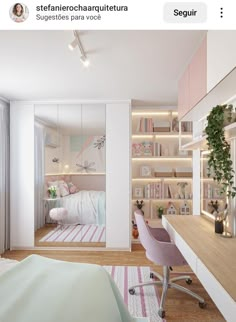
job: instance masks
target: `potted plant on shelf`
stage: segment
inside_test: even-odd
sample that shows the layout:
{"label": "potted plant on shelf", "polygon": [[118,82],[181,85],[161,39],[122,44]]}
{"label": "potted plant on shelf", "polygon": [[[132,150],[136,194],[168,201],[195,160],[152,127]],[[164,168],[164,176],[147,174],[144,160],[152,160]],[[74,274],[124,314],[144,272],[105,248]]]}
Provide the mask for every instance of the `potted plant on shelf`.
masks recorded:
{"label": "potted plant on shelf", "polygon": [[157,206],[157,212],[158,218],[162,218],[162,216],[164,212],[164,208],[161,206]]}
{"label": "potted plant on shelf", "polygon": [[213,180],[219,184],[221,188],[220,190],[220,194],[224,194],[228,199],[233,199],[236,195],[236,187],[234,187],[234,174],[233,163],[231,159],[230,145],[225,136],[225,131],[224,127],[229,124],[236,121],[234,114],[235,108],[231,105],[218,105],[213,108],[207,118],[208,123],[205,130],[207,137],[206,136],[209,153],[208,156],[208,164],[207,173],[208,177],[213,177]]}

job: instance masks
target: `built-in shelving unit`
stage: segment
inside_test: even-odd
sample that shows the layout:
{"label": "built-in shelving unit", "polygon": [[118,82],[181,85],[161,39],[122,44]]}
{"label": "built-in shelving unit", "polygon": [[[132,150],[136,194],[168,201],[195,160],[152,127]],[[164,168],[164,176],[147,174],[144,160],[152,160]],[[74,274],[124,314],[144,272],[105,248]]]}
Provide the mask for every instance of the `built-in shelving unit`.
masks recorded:
{"label": "built-in shelving unit", "polygon": [[[145,217],[148,221],[159,222],[157,211],[157,207],[163,207],[165,215],[168,209],[173,206],[177,215],[181,213],[180,208],[185,205],[190,208],[190,214],[192,207],[192,152],[179,150],[179,143],[180,133],[179,131],[178,112],[169,110],[133,110],[132,115],[132,203],[133,207],[132,212],[136,208],[135,204],[136,200],[143,200],[144,204],[143,209]],[[182,141],[186,144],[192,139],[192,126],[191,122],[183,122],[181,126]],[[184,186],[181,191],[181,182]]]}
{"label": "built-in shelving unit", "polygon": [[[181,145],[181,149],[186,150],[193,150],[198,149],[203,150],[207,150],[207,139],[206,141],[207,136],[205,135],[201,135],[198,137],[193,138],[193,140],[185,144],[183,144]],[[231,139],[236,137],[236,122],[233,123],[228,125],[224,128],[226,137],[227,138]],[[203,131],[205,130],[203,129],[202,129]]]}

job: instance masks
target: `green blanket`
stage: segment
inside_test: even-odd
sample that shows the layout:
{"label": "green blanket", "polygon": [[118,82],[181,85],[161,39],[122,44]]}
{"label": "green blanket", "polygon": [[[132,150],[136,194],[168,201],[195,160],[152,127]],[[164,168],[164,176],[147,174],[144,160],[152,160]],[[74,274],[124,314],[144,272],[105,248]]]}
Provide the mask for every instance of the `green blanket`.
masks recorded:
{"label": "green blanket", "polygon": [[110,276],[103,267],[96,265],[75,263],[53,260],[36,255],[32,255],[27,258],[0,276],[0,322],[119,322],[148,321],[144,319],[136,319],[131,317],[116,286]]}

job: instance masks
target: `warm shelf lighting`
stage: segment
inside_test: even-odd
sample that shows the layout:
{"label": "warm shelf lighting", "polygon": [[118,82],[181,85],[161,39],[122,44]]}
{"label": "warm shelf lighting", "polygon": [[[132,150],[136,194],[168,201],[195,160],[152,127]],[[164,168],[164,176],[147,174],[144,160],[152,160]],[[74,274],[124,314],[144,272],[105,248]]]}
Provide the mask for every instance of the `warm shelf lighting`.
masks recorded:
{"label": "warm shelf lighting", "polygon": [[215,220],[215,216],[214,215],[209,213],[209,212],[202,210],[201,212],[208,217],[214,220]]}
{"label": "warm shelf lighting", "polygon": [[[170,139],[175,138],[179,138],[180,136],[179,134],[168,134],[170,135],[166,134],[161,134],[154,136],[157,138],[168,138]],[[192,137],[192,134],[185,134],[183,135],[181,134],[181,138],[190,137]]]}
{"label": "warm shelf lighting", "polygon": [[155,136],[153,135],[144,135],[140,134],[142,135],[132,135],[132,138],[141,138],[139,139],[144,138],[152,138]]}
{"label": "warm shelf lighting", "polygon": [[161,181],[161,178],[146,177],[144,178],[133,178],[132,181]]}
{"label": "warm shelf lighting", "polygon": [[172,177],[168,178],[164,178],[164,181],[184,181],[182,180],[188,181],[192,181],[192,178],[190,177],[176,177],[170,178]]}
{"label": "warm shelf lighting", "polygon": [[136,158],[132,158],[133,161],[176,161],[183,160],[181,161],[186,160],[191,160],[191,158],[189,157],[155,157],[149,158],[140,157]]}
{"label": "warm shelf lighting", "polygon": [[210,150],[205,150],[207,151],[203,151],[202,154],[202,155],[206,155],[210,154]]}
{"label": "warm shelf lighting", "polygon": [[132,116],[140,116],[144,115],[144,116],[159,115],[170,115],[170,112],[132,112]]}

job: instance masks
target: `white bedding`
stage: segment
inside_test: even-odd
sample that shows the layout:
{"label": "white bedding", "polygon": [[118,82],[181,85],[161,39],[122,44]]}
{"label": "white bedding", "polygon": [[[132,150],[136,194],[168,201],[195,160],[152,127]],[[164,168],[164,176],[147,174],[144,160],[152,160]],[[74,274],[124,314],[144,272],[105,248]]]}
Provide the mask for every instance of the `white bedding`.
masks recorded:
{"label": "white bedding", "polygon": [[4,273],[6,271],[17,264],[18,262],[19,261],[13,260],[2,258],[0,258],[0,274]]}
{"label": "white bedding", "polygon": [[6,272],[0,275],[0,296],[1,300],[0,311],[0,321],[3,322],[92,322],[121,322],[148,321],[148,319],[142,318],[138,319],[131,317],[126,307],[116,286],[108,273],[101,266],[89,264],[72,263],[59,261],[46,258],[36,255],[32,255],[27,258],[10,269]]}
{"label": "white bedding", "polygon": [[68,219],[63,223],[70,224],[92,224],[105,225],[105,191],[79,191],[78,193],[67,195],[69,196],[63,197],[60,201],[60,206],[65,208],[68,212]]}

